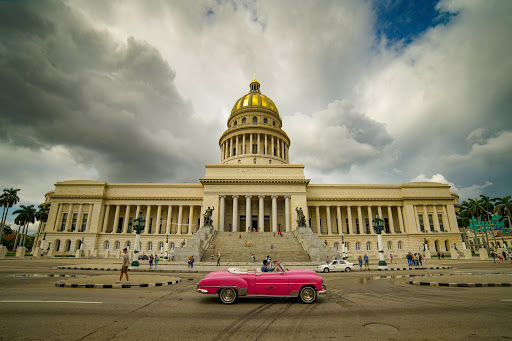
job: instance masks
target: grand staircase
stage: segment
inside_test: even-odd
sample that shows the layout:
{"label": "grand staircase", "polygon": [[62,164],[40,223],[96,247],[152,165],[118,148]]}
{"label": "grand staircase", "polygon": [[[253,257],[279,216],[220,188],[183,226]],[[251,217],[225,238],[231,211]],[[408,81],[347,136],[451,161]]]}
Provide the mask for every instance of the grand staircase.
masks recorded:
{"label": "grand staircase", "polygon": [[[280,260],[284,262],[306,262],[310,261],[306,252],[293,234],[284,232],[282,237],[272,232],[217,232],[216,236],[210,243],[210,248],[204,254],[202,258],[203,263],[211,261],[211,255],[215,254],[214,261],[216,261],[216,256],[219,251],[221,252],[221,262],[251,262],[251,255],[253,253],[259,265],[268,254],[274,260]],[[271,245],[277,249],[277,254],[271,247]],[[211,248],[215,243],[215,251]]]}

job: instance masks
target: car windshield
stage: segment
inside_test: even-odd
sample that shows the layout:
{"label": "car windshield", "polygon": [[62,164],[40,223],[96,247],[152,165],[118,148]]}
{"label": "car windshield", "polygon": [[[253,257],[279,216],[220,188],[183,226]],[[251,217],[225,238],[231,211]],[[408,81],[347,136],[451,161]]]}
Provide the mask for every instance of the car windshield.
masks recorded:
{"label": "car windshield", "polygon": [[280,261],[275,261],[275,263],[276,271],[280,272],[284,272],[288,271],[288,268],[283,265]]}

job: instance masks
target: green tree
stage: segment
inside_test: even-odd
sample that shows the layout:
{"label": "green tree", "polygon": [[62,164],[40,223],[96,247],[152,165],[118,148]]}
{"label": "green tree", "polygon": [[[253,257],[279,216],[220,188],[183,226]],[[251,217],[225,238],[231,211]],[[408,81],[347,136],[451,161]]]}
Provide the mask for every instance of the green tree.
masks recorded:
{"label": "green tree", "polygon": [[50,205],[49,203],[45,203],[38,206],[38,210],[36,213],[35,217],[39,222],[38,230],[36,235],[34,238],[33,242],[37,247],[37,242],[39,238],[41,231],[42,223],[46,223],[48,219],[50,209]]}
{"label": "green tree", "polygon": [[[22,226],[22,234],[20,238],[20,245],[23,246],[25,245],[26,233],[28,229],[28,225],[35,223],[36,217],[35,219],[36,211],[34,205],[24,206],[26,205],[20,205],[20,209],[12,212],[19,215],[15,218],[15,223]],[[14,246],[16,249],[16,242]]]}
{"label": "green tree", "polygon": [[512,202],[511,197],[510,195],[502,198],[494,198],[491,200],[495,203],[494,212],[500,215],[508,218],[508,223],[509,229],[512,228],[511,222]]}
{"label": "green tree", "polygon": [[490,216],[494,209],[494,206],[490,197],[484,195],[480,195],[480,200],[479,200],[481,204],[484,208],[486,212],[487,219],[488,225],[492,235],[494,241],[495,251],[497,247],[497,245],[494,230],[493,225],[492,227]]}
{"label": "green tree", "polygon": [[[467,202],[463,202],[466,208],[467,214],[471,217],[476,218],[477,228],[483,235],[483,238],[487,252],[489,253],[489,244],[487,236],[487,232],[485,231],[485,227],[482,227],[481,220],[482,216],[485,216],[486,210],[481,201],[477,199],[473,199],[469,198]],[[476,231],[475,234],[476,236]]]}
{"label": "green tree", "polygon": [[20,200],[17,193],[21,190],[12,188],[13,187],[4,189],[2,194],[0,197],[0,207],[3,207],[2,217],[0,223],[0,246],[1,244],[2,238],[5,224],[7,217],[9,209]]}

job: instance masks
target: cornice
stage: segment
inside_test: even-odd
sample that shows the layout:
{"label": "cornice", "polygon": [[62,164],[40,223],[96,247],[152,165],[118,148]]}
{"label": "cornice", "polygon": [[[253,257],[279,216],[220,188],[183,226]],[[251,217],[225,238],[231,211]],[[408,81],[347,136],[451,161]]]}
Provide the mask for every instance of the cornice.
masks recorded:
{"label": "cornice", "polygon": [[312,198],[308,197],[307,200],[308,202],[323,201],[403,201],[412,200],[419,201],[432,200],[439,201],[443,200],[444,201],[448,200],[449,201],[453,201],[453,198],[441,197],[419,197],[413,198],[409,197],[397,198],[377,198],[373,197],[369,198],[318,198]]}
{"label": "cornice", "polygon": [[204,198],[192,197],[188,198],[184,197],[180,198],[164,197],[102,197],[98,196],[76,195],[60,195],[58,196],[52,196],[51,198],[52,200],[57,199],[86,199],[109,200],[134,200],[157,201],[202,201]]}
{"label": "cornice", "polygon": [[271,183],[276,183],[299,184],[309,184],[310,179],[200,179],[201,184],[222,184],[231,183],[229,184],[236,183],[250,183],[255,184],[262,183],[266,184]]}

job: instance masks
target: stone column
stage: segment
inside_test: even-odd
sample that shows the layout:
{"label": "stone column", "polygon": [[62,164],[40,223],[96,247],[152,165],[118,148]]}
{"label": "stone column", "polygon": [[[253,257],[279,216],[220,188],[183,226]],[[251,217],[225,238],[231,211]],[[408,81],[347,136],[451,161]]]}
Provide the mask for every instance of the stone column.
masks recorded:
{"label": "stone column", "polygon": [[239,144],[239,137],[237,134],[235,141],[236,141],[235,144],[236,142],[235,147],[235,154],[233,155],[240,155]]}
{"label": "stone column", "polygon": [[[264,200],[265,196],[258,196],[259,202],[259,209],[258,226],[259,232],[264,232]],[[266,138],[265,141],[266,143]]]}
{"label": "stone column", "polygon": [[417,208],[417,207],[415,204],[413,207],[415,218],[416,226],[416,230],[419,232],[421,232],[420,227],[419,214]]}
{"label": "stone column", "polygon": [[119,224],[120,206],[121,205],[116,205],[114,220],[114,223],[113,228],[111,233],[117,233],[118,226]]}
{"label": "stone column", "polygon": [[194,210],[194,206],[192,205],[190,205],[189,217],[188,228],[188,235],[192,235],[193,217]]}
{"label": "stone column", "polygon": [[160,229],[161,211],[161,205],[157,205],[157,214],[155,226],[155,234],[159,234],[161,233]]}
{"label": "stone column", "polygon": [[285,230],[286,232],[290,232],[291,231],[290,220],[290,196],[286,196],[284,197],[285,201],[285,210],[284,214],[285,220]]}
{"label": "stone column", "polygon": [[177,228],[177,234],[181,235],[182,233],[182,224],[181,226],[183,210],[183,205],[179,205],[178,215]]}
{"label": "stone column", "polygon": [[253,154],[253,133],[251,133],[250,136],[250,142],[249,153],[247,154]]}
{"label": "stone column", "polygon": [[127,233],[129,223],[130,209],[130,205],[126,205],[125,215],[123,223],[122,233]]}
{"label": "stone column", "polygon": [[277,196],[272,196],[272,230],[273,232],[277,232]]}
{"label": "stone column", "polygon": [[244,135],[243,133],[242,140],[242,154],[247,154],[246,147],[245,133]]}
{"label": "stone column", "polygon": [[58,207],[56,220],[55,224],[53,228],[53,231],[59,231],[62,223],[63,208],[63,204],[58,204]]}
{"label": "stone column", "polygon": [[251,215],[251,196],[245,196],[246,200],[246,224],[245,228],[246,232],[249,232],[251,229],[252,216]]}
{"label": "stone column", "polygon": [[238,231],[238,223],[239,219],[238,206],[238,197],[240,196],[234,195],[233,198],[233,212],[232,227],[232,231],[230,232],[234,232]]}
{"label": "stone column", "polygon": [[316,206],[315,209],[316,217],[317,235],[321,235],[321,222],[320,211],[319,206]]}
{"label": "stone column", "polygon": [[260,133],[258,133],[257,136],[257,153],[260,154],[261,154],[260,139]]}
{"label": "stone column", "polygon": [[360,233],[366,228],[365,225],[365,221],[363,220],[362,213],[362,208],[359,204],[357,207],[357,208],[359,224]]}
{"label": "stone column", "polygon": [[388,206],[388,219],[390,228],[390,232],[393,234],[395,234],[396,233],[394,228],[394,224],[392,212],[392,207],[390,206]]}
{"label": "stone column", "polygon": [[397,210],[399,223],[400,231],[402,234],[405,233],[404,225],[403,220],[402,212],[402,208],[401,206],[397,206]]}
{"label": "stone column", "polygon": [[147,205],[146,217],[145,220],[146,220],[144,233],[147,234],[149,233],[150,220],[151,212],[151,205]]}
{"label": "stone column", "polygon": [[108,227],[108,223],[110,211],[110,205],[106,205],[106,209],[105,212],[103,225],[102,232],[105,233],[107,232]]}
{"label": "stone column", "polygon": [[274,136],[271,136],[271,155],[274,156]]}
{"label": "stone column", "polygon": [[354,234],[352,219],[351,206],[347,206],[347,212],[348,224],[348,228],[349,234]]}
{"label": "stone column", "polygon": [[327,224],[328,235],[332,235],[331,215],[330,212],[330,206],[326,206]]}
{"label": "stone column", "polygon": [[440,228],[438,216],[437,212],[436,205],[433,205],[433,222],[435,231],[436,231],[440,232]]}
{"label": "stone column", "polygon": [[82,231],[82,227],[83,219],[82,221],[83,209],[83,205],[85,204],[79,204],[79,211],[78,211],[76,227],[75,227],[77,232],[84,232]]}
{"label": "stone column", "polygon": [[88,216],[87,218],[86,231],[88,232],[90,231],[90,227],[92,218],[92,214],[94,205],[93,204],[89,204]]}
{"label": "stone column", "polygon": [[69,206],[65,228],[64,230],[67,232],[69,232],[72,220],[72,216],[73,204],[71,203],[70,202]]}
{"label": "stone column", "polygon": [[166,222],[166,235],[171,233],[171,228],[172,210],[172,205],[168,205],[167,219]]}
{"label": "stone column", "polygon": [[[368,210],[369,224],[370,234],[374,233],[373,232],[372,227],[372,221],[373,217],[372,210],[371,206],[368,206],[367,209]],[[366,231],[365,232],[366,234]]]}
{"label": "stone column", "polygon": [[280,148],[281,150],[280,146],[281,148],[280,142],[281,142],[279,138],[276,138],[276,142],[277,156],[279,158],[281,157],[281,153]]}
{"label": "stone column", "polygon": [[337,206],[337,213],[338,229],[338,233],[339,235],[343,235],[343,228],[341,212],[341,207],[339,206]]}
{"label": "stone column", "polygon": [[428,216],[427,207],[426,205],[423,205],[423,220],[425,231],[430,231],[430,224],[428,220]]}
{"label": "stone column", "polygon": [[265,147],[264,154],[268,155],[268,147],[267,138],[267,134],[265,134]]}
{"label": "stone column", "polygon": [[219,217],[219,231],[224,232],[225,230],[225,196],[221,195],[220,197],[219,195],[220,201],[220,207],[219,211],[220,216]]}

